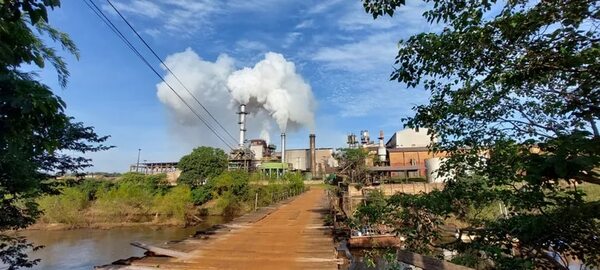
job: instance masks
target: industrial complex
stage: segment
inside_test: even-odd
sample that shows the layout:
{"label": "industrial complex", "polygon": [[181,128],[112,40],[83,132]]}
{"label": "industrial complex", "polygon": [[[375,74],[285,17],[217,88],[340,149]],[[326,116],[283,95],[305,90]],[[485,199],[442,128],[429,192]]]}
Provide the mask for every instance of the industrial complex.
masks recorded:
{"label": "industrial complex", "polygon": [[[228,170],[260,171],[268,176],[277,178],[287,172],[296,172],[304,174],[306,179],[324,179],[328,176],[338,171],[338,161],[336,157],[336,150],[332,147],[316,148],[316,134],[309,134],[307,148],[290,149],[286,147],[286,133],[281,133],[280,150],[277,152],[277,146],[262,139],[246,139],[246,105],[241,104],[238,111],[239,119],[239,145],[229,153]],[[368,154],[365,163],[367,167],[378,179],[395,178],[426,178],[428,182],[443,182],[436,173],[445,155],[441,153],[431,153],[427,147],[432,141],[427,129],[414,130],[409,128],[395,132],[385,143],[384,131],[380,131],[377,144],[371,140],[369,130],[362,130],[358,139],[356,134],[350,133],[347,137],[347,148],[363,148]],[[177,162],[144,162],[131,165],[129,170],[149,174],[166,173],[170,182],[174,183],[181,172],[177,168]]]}

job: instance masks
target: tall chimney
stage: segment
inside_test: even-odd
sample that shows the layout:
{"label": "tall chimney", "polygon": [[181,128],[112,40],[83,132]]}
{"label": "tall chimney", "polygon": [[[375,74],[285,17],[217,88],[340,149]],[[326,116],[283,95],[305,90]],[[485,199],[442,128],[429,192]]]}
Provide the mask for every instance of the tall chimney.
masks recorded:
{"label": "tall chimney", "polygon": [[246,109],[246,105],[241,103],[239,109],[241,110],[238,112],[239,116],[239,124],[240,128],[239,143],[239,148],[243,148],[244,147],[245,139],[245,131],[246,131],[245,127]]}
{"label": "tall chimney", "polygon": [[309,137],[310,157],[310,170],[312,174],[313,177],[315,177],[317,173],[316,160],[315,136],[315,134],[310,134]]}
{"label": "tall chimney", "polygon": [[386,161],[386,150],[384,144],[384,134],[383,130],[380,130],[379,143],[378,151],[377,151],[379,159],[379,161],[384,162]]}
{"label": "tall chimney", "polygon": [[281,161],[282,163],[286,163],[285,153],[286,149],[286,135],[285,133],[281,133]]}

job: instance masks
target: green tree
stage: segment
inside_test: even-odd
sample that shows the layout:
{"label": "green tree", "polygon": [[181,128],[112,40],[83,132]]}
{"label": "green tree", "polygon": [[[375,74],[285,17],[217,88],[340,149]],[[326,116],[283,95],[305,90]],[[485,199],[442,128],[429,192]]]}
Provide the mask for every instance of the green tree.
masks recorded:
{"label": "green tree", "polygon": [[[49,191],[43,181],[57,174],[79,170],[89,165],[89,160],[83,157],[70,155],[66,153],[93,152],[109,148],[101,144],[108,138],[98,136],[91,128],[75,121],[64,113],[65,103],[45,85],[36,80],[35,74],[22,71],[22,66],[29,63],[42,69],[47,62],[56,69],[60,85],[64,87],[69,74],[64,61],[53,48],[46,45],[34,31],[52,39],[73,55],[78,56],[78,51],[67,35],[47,25],[47,7],[54,8],[59,6],[60,1],[22,0],[2,0],[0,4],[0,232],[7,230],[24,228],[33,223],[39,216],[40,212],[34,199],[42,193]],[[0,234],[0,260],[11,269],[33,266],[37,260],[30,260],[23,251],[33,246],[24,239]]]}
{"label": "green tree", "polygon": [[346,149],[341,149],[336,153],[335,158],[338,160],[340,169],[339,174],[343,176],[348,181],[352,183],[357,183],[366,184],[368,180],[369,176],[366,164],[366,160],[368,157],[368,153],[365,149],[361,148],[344,148]]}
{"label": "green tree", "polygon": [[194,149],[190,154],[182,157],[178,164],[178,168],[181,170],[181,174],[178,179],[178,182],[190,185],[192,187],[196,187],[201,185],[209,179],[220,175],[227,167],[227,163],[228,161],[227,156],[222,149],[202,146]]}
{"label": "green tree", "polygon": [[[400,42],[391,78],[412,87],[421,86],[432,95],[429,104],[415,106],[415,116],[404,120],[409,128],[425,127],[439,140],[431,145],[431,151],[443,151],[449,155],[439,172],[450,177],[444,190],[424,195],[397,195],[389,202],[395,206],[395,221],[409,237],[408,242],[411,248],[425,252],[433,249],[439,227],[450,216],[468,225],[462,231],[479,236],[471,243],[454,242],[443,246],[460,252],[462,264],[473,260],[463,258],[472,254],[485,254],[486,260],[478,259],[477,263],[505,269],[528,268],[565,268],[565,263],[548,256],[546,252],[558,252],[565,257],[574,257],[589,265],[600,265],[599,224],[600,202],[584,200],[585,194],[575,186],[583,182],[599,184],[600,138],[597,123],[600,113],[600,34],[598,30],[600,6],[596,0],[517,1],[427,0],[430,8],[423,13],[428,22],[441,24],[443,30],[433,33],[420,33]],[[468,213],[472,206],[486,205],[496,200],[507,206],[511,214],[504,218],[483,221]],[[392,16],[396,8],[401,8],[405,0],[363,0],[364,9],[376,18],[386,14]]]}

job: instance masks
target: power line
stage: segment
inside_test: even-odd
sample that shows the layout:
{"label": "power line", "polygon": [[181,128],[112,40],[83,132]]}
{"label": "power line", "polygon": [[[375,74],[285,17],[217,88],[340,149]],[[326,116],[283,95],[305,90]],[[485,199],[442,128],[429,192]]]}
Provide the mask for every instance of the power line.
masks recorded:
{"label": "power line", "polygon": [[136,35],[141,41],[152,53],[161,64],[168,70],[179,83],[187,92],[204,110],[219,126],[222,130],[226,132],[229,137],[236,143],[236,139],[230,134],[228,130],[223,127],[223,126],[213,115],[192,93],[183,83],[179,78],[170,68],[158,55],[155,51],[146,41],[132,25],[112,3],[110,0],[107,0],[108,3]]}
{"label": "power line", "polygon": [[218,138],[228,147],[231,149],[233,149],[231,145],[226,142],[214,129],[214,128],[205,121],[177,92],[164,78],[148,61],[123,34],[112,22],[96,4],[91,0],[84,1],[89,8],[115,33],[127,46],[130,49],[142,60],[146,66],[152,70],[154,74],[158,76],[179,99],[191,110],[193,114],[207,126],[215,135]]}

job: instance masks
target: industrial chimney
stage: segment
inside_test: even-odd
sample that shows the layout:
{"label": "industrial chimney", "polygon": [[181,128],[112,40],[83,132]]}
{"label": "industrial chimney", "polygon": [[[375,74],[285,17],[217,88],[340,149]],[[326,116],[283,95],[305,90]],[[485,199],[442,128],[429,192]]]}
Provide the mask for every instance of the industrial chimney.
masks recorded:
{"label": "industrial chimney", "polygon": [[309,137],[310,157],[310,170],[312,174],[313,177],[315,177],[317,173],[316,157],[315,134],[310,134]]}
{"label": "industrial chimney", "polygon": [[378,151],[377,151],[380,163],[381,162],[385,162],[386,160],[386,149],[384,145],[384,134],[383,130],[380,130],[379,143]]}
{"label": "industrial chimney", "polygon": [[246,110],[246,106],[245,104],[241,104],[239,109],[241,110],[238,112],[239,116],[240,133],[239,138],[239,147],[240,149],[244,147],[245,139],[245,130],[246,132],[245,126]]}
{"label": "industrial chimney", "polygon": [[285,155],[286,147],[286,135],[285,133],[281,133],[281,161],[282,163],[286,163]]}

